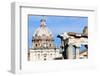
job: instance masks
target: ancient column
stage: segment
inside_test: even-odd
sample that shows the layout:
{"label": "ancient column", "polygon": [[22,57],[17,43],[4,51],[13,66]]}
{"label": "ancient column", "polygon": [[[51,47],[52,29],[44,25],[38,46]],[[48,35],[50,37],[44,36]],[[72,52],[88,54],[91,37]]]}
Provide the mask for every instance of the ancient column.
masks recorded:
{"label": "ancient column", "polygon": [[80,44],[76,44],[75,46],[76,48],[75,55],[76,53],[75,57],[76,55],[76,59],[79,59],[80,57],[79,53],[80,55],[80,47],[81,45]]}
{"label": "ancient column", "polygon": [[68,59],[74,59],[74,49],[73,45],[69,44],[68,48],[67,49],[67,53]]}
{"label": "ancient column", "polygon": [[86,58],[88,58],[88,45],[85,45],[87,52],[86,51],[87,55]]}

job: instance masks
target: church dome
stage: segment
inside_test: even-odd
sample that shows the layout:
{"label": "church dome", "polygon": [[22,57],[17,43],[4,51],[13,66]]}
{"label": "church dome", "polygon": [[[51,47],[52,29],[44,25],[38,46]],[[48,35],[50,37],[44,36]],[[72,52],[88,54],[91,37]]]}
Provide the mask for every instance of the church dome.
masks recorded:
{"label": "church dome", "polygon": [[51,31],[46,27],[46,20],[45,19],[41,19],[40,27],[36,29],[33,35],[32,42],[33,45],[32,45],[34,49],[42,49],[40,48],[44,49],[42,48],[48,49],[55,48],[53,41],[54,41],[53,38]]}
{"label": "church dome", "polygon": [[43,37],[52,37],[52,34],[50,30],[46,27],[46,22],[45,24],[46,20],[45,19],[41,19],[41,23],[39,28],[36,29],[33,35],[35,37],[36,36],[41,37],[45,36]]}

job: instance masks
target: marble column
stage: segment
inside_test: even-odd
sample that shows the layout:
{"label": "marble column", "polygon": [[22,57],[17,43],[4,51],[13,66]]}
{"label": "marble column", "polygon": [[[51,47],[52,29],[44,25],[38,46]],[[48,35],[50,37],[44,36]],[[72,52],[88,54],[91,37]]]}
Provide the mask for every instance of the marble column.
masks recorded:
{"label": "marble column", "polygon": [[76,51],[75,52],[76,56],[75,54],[76,58],[77,59],[81,58],[80,57],[79,53],[80,55],[80,46],[82,45],[79,44],[74,45],[76,46]]}
{"label": "marble column", "polygon": [[28,61],[30,61],[30,52],[28,52]]}
{"label": "marble column", "polygon": [[86,58],[88,58],[88,45],[85,45],[87,51],[87,55]]}
{"label": "marble column", "polygon": [[67,53],[68,59],[74,59],[74,49],[73,45],[70,44],[67,49]]}

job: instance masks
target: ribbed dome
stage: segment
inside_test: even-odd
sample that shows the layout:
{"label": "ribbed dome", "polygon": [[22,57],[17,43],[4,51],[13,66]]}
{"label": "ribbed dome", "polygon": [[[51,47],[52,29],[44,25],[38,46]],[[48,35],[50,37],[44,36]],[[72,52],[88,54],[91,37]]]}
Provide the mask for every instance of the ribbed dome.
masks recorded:
{"label": "ribbed dome", "polygon": [[53,38],[51,31],[46,27],[46,20],[45,19],[41,19],[40,27],[36,29],[33,35],[32,41],[33,45],[33,48],[36,49],[44,48],[48,49],[55,48],[53,41],[54,41]]}
{"label": "ribbed dome", "polygon": [[36,29],[33,35],[33,37],[38,36],[42,37],[43,36],[48,37],[52,37],[52,34],[50,30],[46,27],[46,22],[45,24],[46,20],[44,19],[39,20],[41,21],[40,26],[40,27]]}
{"label": "ribbed dome", "polygon": [[52,36],[52,34],[50,30],[48,28],[44,27],[40,27],[37,29],[36,30],[33,35],[34,36],[42,36],[40,37],[45,36]]}

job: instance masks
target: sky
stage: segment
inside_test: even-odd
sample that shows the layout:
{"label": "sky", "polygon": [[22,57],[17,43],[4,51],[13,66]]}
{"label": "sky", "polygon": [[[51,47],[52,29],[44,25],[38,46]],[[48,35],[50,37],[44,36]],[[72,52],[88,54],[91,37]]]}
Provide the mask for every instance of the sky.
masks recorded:
{"label": "sky", "polygon": [[43,18],[47,19],[46,20],[46,27],[50,29],[53,35],[54,39],[54,43],[56,46],[57,47],[61,46],[60,45],[60,40],[61,39],[57,38],[57,35],[62,33],[65,32],[71,32],[82,33],[84,26],[87,26],[88,24],[88,17],[84,17],[72,16],[47,16],[43,17],[43,16],[29,15],[28,18],[28,31],[29,29],[28,34],[28,44],[30,49],[32,46],[32,37],[35,31],[39,26],[40,28],[40,20]]}

